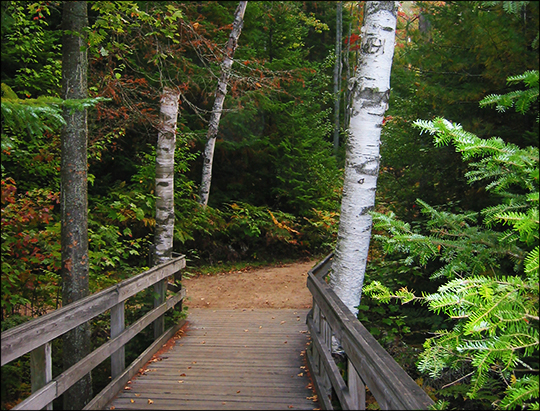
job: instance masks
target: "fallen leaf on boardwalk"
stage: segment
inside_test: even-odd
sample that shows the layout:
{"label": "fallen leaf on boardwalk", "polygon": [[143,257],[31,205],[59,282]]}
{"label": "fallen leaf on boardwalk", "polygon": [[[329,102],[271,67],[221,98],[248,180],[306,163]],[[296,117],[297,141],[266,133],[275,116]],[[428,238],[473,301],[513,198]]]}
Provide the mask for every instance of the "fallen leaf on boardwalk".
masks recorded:
{"label": "fallen leaf on boardwalk", "polygon": [[183,380],[179,380],[178,383],[183,383],[184,381]]}
{"label": "fallen leaf on boardwalk", "polygon": [[283,324],[287,321],[281,321],[280,324]]}
{"label": "fallen leaf on boardwalk", "polygon": [[284,341],[284,344],[287,344],[287,341]]}
{"label": "fallen leaf on boardwalk", "polygon": [[240,390],[238,390],[237,393],[240,393]]}
{"label": "fallen leaf on boardwalk", "polygon": [[148,400],[148,404],[153,404],[153,400],[149,399]]}
{"label": "fallen leaf on boardwalk", "polygon": [[225,405],[226,403],[227,402],[222,402],[222,405]]}
{"label": "fallen leaf on boardwalk", "polygon": [[136,397],[140,397],[142,395],[140,394],[135,394]]}
{"label": "fallen leaf on boardwalk", "polygon": [[275,319],[274,315],[272,318],[273,319]]}
{"label": "fallen leaf on boardwalk", "polygon": [[303,373],[299,373],[298,375],[297,373],[297,376],[302,377],[303,375]]}
{"label": "fallen leaf on boardwalk", "polygon": [[191,369],[193,367],[189,366],[188,365],[187,369]]}
{"label": "fallen leaf on boardwalk", "polygon": [[295,408],[291,405],[289,405],[288,408]]}
{"label": "fallen leaf on boardwalk", "polygon": [[197,362],[198,361],[193,361],[192,364],[196,364]]}
{"label": "fallen leaf on boardwalk", "polygon": [[131,390],[131,387],[127,386],[125,386],[124,389],[127,390]]}
{"label": "fallen leaf on boardwalk", "polygon": [[202,341],[201,344],[205,344],[205,341]]}
{"label": "fallen leaf on boardwalk", "polygon": [[187,376],[185,375],[187,374],[184,373],[180,374],[180,376]]}
{"label": "fallen leaf on boardwalk", "polygon": [[300,321],[300,318],[295,319],[298,321]]}
{"label": "fallen leaf on boardwalk", "polygon": [[136,402],[132,399],[129,401],[132,403]]}
{"label": "fallen leaf on boardwalk", "polygon": [[259,326],[259,329],[262,329],[262,326]]}
{"label": "fallen leaf on boardwalk", "polygon": [[307,367],[304,366],[300,366],[301,369],[305,369]]}
{"label": "fallen leaf on boardwalk", "polygon": [[244,332],[248,332],[250,330],[246,329],[245,328]]}
{"label": "fallen leaf on boardwalk", "polygon": [[115,406],[111,406],[110,409],[110,410],[114,410],[115,408]]}

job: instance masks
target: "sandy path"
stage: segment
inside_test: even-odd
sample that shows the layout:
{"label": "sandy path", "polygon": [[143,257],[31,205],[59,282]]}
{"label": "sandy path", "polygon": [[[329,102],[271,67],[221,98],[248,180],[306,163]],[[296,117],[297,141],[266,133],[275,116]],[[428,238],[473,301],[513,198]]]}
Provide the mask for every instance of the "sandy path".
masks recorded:
{"label": "sandy path", "polygon": [[306,286],[307,272],[317,263],[316,259],[310,261],[253,269],[245,271],[210,275],[202,275],[182,280],[182,285],[186,290],[186,298],[183,303],[188,307],[199,308],[205,307],[210,308],[311,308],[312,300],[311,295]]}

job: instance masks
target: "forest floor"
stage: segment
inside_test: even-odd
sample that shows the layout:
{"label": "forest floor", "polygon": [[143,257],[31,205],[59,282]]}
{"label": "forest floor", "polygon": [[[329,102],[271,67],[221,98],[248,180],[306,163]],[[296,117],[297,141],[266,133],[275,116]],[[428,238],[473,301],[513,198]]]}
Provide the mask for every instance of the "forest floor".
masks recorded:
{"label": "forest floor", "polygon": [[238,271],[227,272],[215,274],[201,274],[182,280],[182,285],[186,290],[185,306],[196,308],[204,307],[209,308],[247,309],[256,308],[311,308],[312,302],[312,297],[306,285],[308,271],[319,261],[315,260],[304,260],[293,263],[254,268],[249,268]]}

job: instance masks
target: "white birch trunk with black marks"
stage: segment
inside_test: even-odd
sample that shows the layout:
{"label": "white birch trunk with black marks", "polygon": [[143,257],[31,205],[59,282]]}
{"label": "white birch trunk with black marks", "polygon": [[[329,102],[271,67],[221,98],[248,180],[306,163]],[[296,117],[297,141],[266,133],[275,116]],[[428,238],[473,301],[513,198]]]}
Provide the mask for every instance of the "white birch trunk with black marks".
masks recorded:
{"label": "white birch trunk with black marks", "polygon": [[379,150],[382,125],[385,112],[387,108],[390,90],[390,78],[394,49],[398,1],[371,1],[365,3],[365,9],[360,54],[353,92],[353,103],[347,146],[343,193],[339,229],[330,282],[332,288],[353,314],[357,314],[360,301],[371,236],[372,218],[369,212],[374,208],[380,160]]}
{"label": "white birch trunk with black marks", "polygon": [[155,184],[156,206],[156,219],[154,243],[154,265],[159,265],[169,260],[172,256],[174,223],[175,219],[174,214],[174,157],[176,145],[176,130],[180,95],[178,91],[165,87],[162,94],[160,112],[160,122],[158,132],[158,138],[156,150],[156,167]]}
{"label": "white birch trunk with black marks", "polygon": [[207,135],[207,140],[203,157],[203,164],[199,203],[205,207],[208,203],[212,174],[213,158],[215,146],[215,141],[217,136],[223,105],[227,91],[227,86],[230,75],[234,55],[243,24],[243,19],[245,11],[247,5],[247,1],[240,1],[235,13],[235,17],[232,30],[229,36],[225,51],[225,56],[221,66],[221,74],[216,91],[216,95],[209,124]]}
{"label": "white birch trunk with black marks", "polygon": [[[160,103],[160,122],[158,128],[158,138],[156,150],[155,186],[156,204],[156,221],[154,239],[153,265],[158,265],[167,262],[172,256],[175,215],[174,214],[174,160],[176,145],[176,133],[178,110],[180,93],[168,87],[164,87]],[[167,280],[163,280],[153,285],[154,293],[153,303],[155,308],[165,301]],[[164,331],[164,317],[162,316],[154,320],[154,339],[159,338]]]}

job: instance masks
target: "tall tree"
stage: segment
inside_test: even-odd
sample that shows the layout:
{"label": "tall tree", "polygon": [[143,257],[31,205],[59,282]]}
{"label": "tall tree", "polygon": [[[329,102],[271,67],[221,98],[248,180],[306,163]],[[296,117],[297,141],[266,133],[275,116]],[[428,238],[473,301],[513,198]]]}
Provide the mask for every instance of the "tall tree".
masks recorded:
{"label": "tall tree", "polygon": [[398,3],[394,1],[374,1],[365,3],[364,18],[358,68],[355,78],[353,105],[353,112],[350,120],[349,135],[347,142],[344,182],[340,221],[330,284],[336,293],[350,310],[356,315],[360,301],[370,242],[372,219],[369,213],[374,207],[380,159],[379,153],[380,137],[384,114],[387,108],[390,90],[390,77],[394,48]]}
{"label": "tall tree", "polygon": [[199,203],[205,207],[208,203],[212,174],[212,167],[215,144],[224,101],[227,91],[227,85],[230,75],[234,55],[243,24],[243,19],[245,11],[247,5],[247,1],[240,1],[235,13],[235,18],[233,24],[233,28],[231,32],[226,46],[224,59],[221,66],[222,70],[216,91],[216,95],[207,134],[207,140],[203,158],[203,167]]}
{"label": "tall tree", "polygon": [[[87,296],[89,292],[88,229],[87,172],[87,139],[88,135],[87,112],[85,108],[80,107],[75,109],[65,108],[63,114],[66,123],[61,134],[61,215],[62,302],[65,306]],[[65,1],[63,7],[62,26],[63,30],[62,77],[62,97],[66,100],[83,99],[87,98],[87,69],[88,65],[85,30],[88,26],[87,1]],[[90,353],[90,324],[86,323],[65,334],[63,338],[63,357],[64,369],[69,368]],[[90,372],[64,394],[64,409],[82,409],[92,396],[91,376]]]}
{"label": "tall tree", "polygon": [[342,2],[338,1],[336,5],[336,47],[335,52],[334,81],[334,155],[337,155],[339,148],[339,139],[340,97],[339,93],[341,86],[341,71],[342,65],[341,61],[342,55],[341,48],[342,38]]}
{"label": "tall tree", "polygon": [[165,87],[161,98],[160,119],[156,152],[156,169],[155,184],[156,206],[156,223],[154,244],[155,248],[154,261],[154,265],[158,265],[163,263],[170,259],[173,245],[174,211],[174,157],[176,145],[176,131],[179,99],[180,95],[179,91]]}
{"label": "tall tree", "polygon": [[[174,163],[176,144],[176,131],[180,91],[165,87],[162,94],[160,112],[160,122],[158,128],[158,138],[156,152],[155,186],[156,204],[156,219],[153,264],[158,265],[164,263],[172,257],[174,224],[175,220],[174,209]],[[164,301],[166,290],[166,279],[154,284],[154,291],[157,295],[154,300],[155,307]],[[161,317],[154,322],[154,337],[158,338],[163,331],[165,318]]]}

